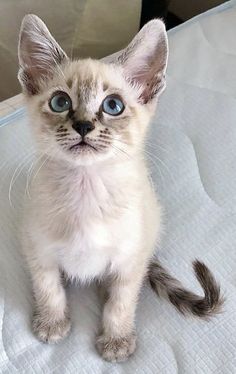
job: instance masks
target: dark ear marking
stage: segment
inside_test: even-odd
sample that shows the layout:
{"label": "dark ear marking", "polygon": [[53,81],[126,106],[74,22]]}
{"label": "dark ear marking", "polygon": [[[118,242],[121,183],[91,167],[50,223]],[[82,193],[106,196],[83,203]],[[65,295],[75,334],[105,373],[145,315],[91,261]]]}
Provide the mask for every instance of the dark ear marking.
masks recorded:
{"label": "dark ear marking", "polygon": [[21,69],[19,71],[18,77],[19,79],[22,83],[23,88],[26,94],[28,94],[31,96],[33,96],[39,93],[39,87],[36,81],[34,81],[34,80],[30,73]]}
{"label": "dark ear marking", "polygon": [[[139,101],[141,104],[145,104],[151,101],[159,95],[161,94],[165,87],[165,73],[167,64],[168,52],[168,41],[164,23],[159,19],[154,19],[146,24],[139,32],[124,50],[113,58],[113,62],[123,66],[124,75],[127,81],[135,88],[136,86],[140,88],[141,93],[139,97]],[[107,60],[108,62],[112,62],[112,60]]]}
{"label": "dark ear marking", "polygon": [[46,26],[40,18],[34,15],[26,15],[22,22],[19,38],[18,49],[19,66],[20,66],[18,77],[23,89],[23,91],[29,95],[34,95],[38,93],[41,81],[50,78],[55,73],[55,68],[63,62],[67,60],[67,57],[65,53],[50,33]]}

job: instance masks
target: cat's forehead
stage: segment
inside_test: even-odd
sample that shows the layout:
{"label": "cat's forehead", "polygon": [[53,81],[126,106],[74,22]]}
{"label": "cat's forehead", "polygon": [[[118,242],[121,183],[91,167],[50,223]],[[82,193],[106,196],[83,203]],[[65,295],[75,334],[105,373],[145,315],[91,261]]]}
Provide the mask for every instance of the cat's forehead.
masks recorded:
{"label": "cat's forehead", "polygon": [[65,73],[66,83],[71,90],[73,88],[79,91],[83,90],[94,91],[104,91],[110,88],[123,89],[125,84],[125,82],[122,74],[122,70],[118,67],[111,64],[106,64],[97,60],[88,59],[84,60],[80,60],[69,63],[65,68]]}

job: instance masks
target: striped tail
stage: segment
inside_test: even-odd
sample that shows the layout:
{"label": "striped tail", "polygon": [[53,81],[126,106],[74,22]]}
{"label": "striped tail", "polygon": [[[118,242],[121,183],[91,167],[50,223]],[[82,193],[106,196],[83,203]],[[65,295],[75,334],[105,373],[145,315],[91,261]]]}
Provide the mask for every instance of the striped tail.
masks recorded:
{"label": "striped tail", "polygon": [[202,318],[208,318],[220,312],[224,301],[224,299],[221,294],[219,285],[217,283],[213,275],[206,265],[197,260],[193,262],[193,268],[196,276],[204,292],[203,298],[184,288],[180,282],[174,278],[160,265],[156,262],[152,262],[150,265],[148,274],[150,283],[153,289],[157,294],[166,296],[175,307],[183,314],[189,313]]}

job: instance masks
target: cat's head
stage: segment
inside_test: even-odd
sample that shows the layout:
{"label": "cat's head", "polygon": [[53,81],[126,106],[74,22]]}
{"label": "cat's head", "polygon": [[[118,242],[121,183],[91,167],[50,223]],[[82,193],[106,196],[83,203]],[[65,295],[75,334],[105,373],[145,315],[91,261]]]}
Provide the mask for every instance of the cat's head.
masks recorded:
{"label": "cat's head", "polygon": [[145,25],[126,48],[111,59],[97,60],[88,59],[71,61],[52,36],[45,25],[37,16],[27,15],[23,20],[21,28],[19,43],[19,57],[20,69],[18,75],[26,100],[36,138],[42,152],[53,158],[64,159],[80,164],[89,164],[110,158],[120,159],[132,156],[142,148],[148,123],[155,109],[157,99],[165,86],[165,73],[168,53],[167,38],[164,23],[159,20],[154,20]]}

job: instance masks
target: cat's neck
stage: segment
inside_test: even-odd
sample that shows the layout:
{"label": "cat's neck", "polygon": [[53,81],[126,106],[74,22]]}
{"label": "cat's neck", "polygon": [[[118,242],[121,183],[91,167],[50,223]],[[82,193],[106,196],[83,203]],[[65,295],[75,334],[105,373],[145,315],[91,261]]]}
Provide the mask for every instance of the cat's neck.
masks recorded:
{"label": "cat's neck", "polygon": [[132,184],[137,186],[141,183],[141,179],[144,178],[145,170],[144,162],[135,158],[119,162],[113,162],[109,161],[105,162],[97,163],[90,165],[75,165],[57,160],[49,160],[43,167],[38,177],[39,183],[49,187],[48,191],[60,194],[67,195],[76,193],[77,190],[81,192],[87,190],[94,191],[98,198],[100,191],[109,191],[113,194],[114,191],[126,189],[128,185]]}
{"label": "cat's neck", "polygon": [[114,162],[113,160],[98,162],[93,164],[85,165],[78,165],[62,160],[51,159],[46,162],[43,168],[42,173],[50,180],[59,180],[65,178],[68,180],[70,177],[77,178],[86,177],[91,178],[96,175],[103,179],[111,178],[116,179],[124,178],[127,174],[134,173],[137,169],[141,167],[142,161],[141,157],[135,157],[137,158],[132,158],[118,162]]}
{"label": "cat's neck", "polygon": [[72,211],[76,210],[76,214],[85,217],[89,217],[92,211],[94,216],[101,217],[105,214],[110,214],[115,210],[119,210],[126,206],[134,194],[133,191],[141,191],[145,170],[137,160],[128,160],[120,163],[114,162],[113,164],[109,162],[104,163],[84,166],[79,165],[77,166],[59,162],[55,160],[51,160],[45,165],[39,178],[39,182],[43,187],[44,194],[46,194],[45,198],[53,204],[60,204],[60,207],[65,207],[65,211]]}

